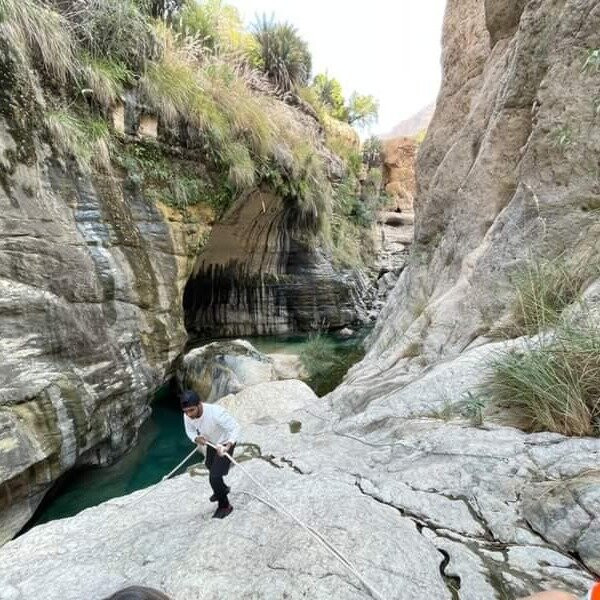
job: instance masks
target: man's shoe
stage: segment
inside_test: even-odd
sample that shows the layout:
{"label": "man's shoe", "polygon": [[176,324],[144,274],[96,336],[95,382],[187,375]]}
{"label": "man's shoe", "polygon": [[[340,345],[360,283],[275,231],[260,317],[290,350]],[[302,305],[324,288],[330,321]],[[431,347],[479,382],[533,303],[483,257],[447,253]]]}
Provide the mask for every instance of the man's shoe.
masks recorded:
{"label": "man's shoe", "polygon": [[[218,499],[216,495],[216,494],[213,493],[210,497],[209,500],[211,502],[216,502]],[[226,486],[226,492],[228,495],[230,491],[230,487]]]}
{"label": "man's shoe", "polygon": [[212,518],[217,518],[222,519],[226,517],[233,511],[233,507],[230,505],[226,506],[228,507],[218,508],[214,513]]}

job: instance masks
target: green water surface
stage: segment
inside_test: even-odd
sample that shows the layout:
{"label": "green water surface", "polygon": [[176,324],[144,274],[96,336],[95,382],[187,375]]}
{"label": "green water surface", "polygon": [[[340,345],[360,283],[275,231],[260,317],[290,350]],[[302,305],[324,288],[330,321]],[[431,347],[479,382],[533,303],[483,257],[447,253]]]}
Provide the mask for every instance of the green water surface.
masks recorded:
{"label": "green water surface", "polygon": [[[165,385],[157,394],[153,404],[152,417],[141,427],[137,445],[113,465],[102,468],[87,468],[78,470],[66,476],[54,486],[24,530],[49,521],[75,515],[82,510],[116,497],[122,496],[156,483],[179,463],[193,448],[183,429],[183,421],[178,399],[173,386]],[[308,382],[319,396],[326,394],[340,383],[348,367],[362,357],[361,343],[364,334],[348,340],[341,340],[333,335],[324,336],[334,359],[313,375]],[[268,337],[246,338],[260,351],[266,353],[285,353],[301,355],[309,344],[309,335],[296,335],[285,337]]]}
{"label": "green water surface", "polygon": [[[167,473],[173,469],[194,447],[184,432],[182,415],[177,397],[166,386],[158,392],[153,405],[152,415],[139,431],[138,443],[129,452],[113,465],[102,468],[83,468],[68,475],[51,490],[28,525],[27,529],[52,520],[72,516],[84,509],[99,504],[112,498],[122,496],[156,483]],[[183,466],[179,471],[183,472],[187,466]],[[187,464],[193,464],[193,459]]]}

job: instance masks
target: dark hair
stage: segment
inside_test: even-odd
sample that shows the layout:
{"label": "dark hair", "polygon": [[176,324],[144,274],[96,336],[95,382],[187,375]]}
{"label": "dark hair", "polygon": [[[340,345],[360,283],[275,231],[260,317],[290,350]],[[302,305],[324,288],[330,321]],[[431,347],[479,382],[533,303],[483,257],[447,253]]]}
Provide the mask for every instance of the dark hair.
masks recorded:
{"label": "dark hair", "polygon": [[146,587],[138,586],[131,586],[116,592],[104,600],[171,600],[168,596],[158,590]]}
{"label": "dark hair", "polygon": [[193,390],[185,390],[182,394],[180,399],[181,407],[182,409],[197,406],[200,404],[200,399],[197,393]]}

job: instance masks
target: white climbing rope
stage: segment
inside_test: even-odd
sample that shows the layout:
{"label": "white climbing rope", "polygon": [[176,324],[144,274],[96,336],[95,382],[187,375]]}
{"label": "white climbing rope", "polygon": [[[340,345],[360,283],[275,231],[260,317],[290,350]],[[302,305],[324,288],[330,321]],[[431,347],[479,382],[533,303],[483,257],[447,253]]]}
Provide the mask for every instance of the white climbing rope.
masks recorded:
{"label": "white climbing rope", "polygon": [[[269,497],[270,501],[263,498],[250,492],[243,491],[243,493],[257,499],[277,512],[284,514],[290,518],[301,527],[358,579],[370,595],[377,600],[385,600],[385,597],[362,576],[355,565],[348,560],[340,551],[319,532],[313,528],[307,525],[292,513],[280,502],[275,498],[267,488],[246,469],[229,454],[223,454],[229,459],[232,464],[239,467],[245,475]],[[216,446],[207,441],[207,445],[216,450]]]}
{"label": "white climbing rope", "polygon": [[[187,462],[198,450],[198,446],[195,446],[194,450],[187,455],[176,467],[172,469],[169,473],[162,477],[159,483],[164,481],[169,478]],[[156,489],[156,484],[151,486],[143,493],[133,499],[131,503],[136,502],[136,503]],[[123,504],[117,503],[107,503],[110,505],[115,506],[121,508],[128,506],[130,503],[128,502]]]}
{"label": "white climbing rope", "polygon": [[[357,578],[368,593],[376,600],[386,600],[384,596],[363,577],[353,563],[318,531],[307,525],[292,513],[280,502],[276,499],[266,487],[228,453],[223,453],[232,464],[240,468],[245,475],[268,496],[269,500],[247,491],[241,491],[247,495],[253,497],[272,509],[287,516],[300,526],[328,552],[335,558],[351,573]],[[162,477],[161,482],[171,477],[180,468],[198,451],[199,447],[195,446],[194,450],[189,454],[175,467],[169,473]],[[157,484],[150,487],[142,494],[132,499],[131,503],[121,504],[117,503],[111,504],[119,508],[124,508],[130,504],[138,502],[157,488]],[[217,447],[211,443],[207,441],[207,445],[217,451]]]}

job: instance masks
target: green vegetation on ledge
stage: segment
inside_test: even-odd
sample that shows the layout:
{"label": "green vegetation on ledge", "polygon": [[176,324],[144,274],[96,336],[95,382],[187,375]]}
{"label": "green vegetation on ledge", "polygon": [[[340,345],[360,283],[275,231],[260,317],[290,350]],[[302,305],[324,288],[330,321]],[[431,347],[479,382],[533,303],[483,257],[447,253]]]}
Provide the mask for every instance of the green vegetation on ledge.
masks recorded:
{"label": "green vegetation on ledge", "polygon": [[[305,236],[319,236],[342,264],[357,264],[364,259],[375,204],[365,199],[358,181],[362,165],[356,134],[328,135],[323,141],[318,123],[308,126],[311,119],[282,100],[282,93],[295,95],[309,89],[311,58],[308,48],[293,26],[264,18],[246,32],[237,11],[219,0],[164,2],[152,0],[93,0],[82,5],[56,0],[0,0],[0,34],[13,49],[24,93],[34,97],[41,84],[45,97],[37,99],[48,139],[59,157],[75,162],[83,171],[98,170],[112,177],[115,168],[122,169],[129,185],[140,185],[147,196],[179,208],[203,202],[212,206],[219,217],[242,194],[264,183],[272,185],[288,206],[288,226]],[[126,97],[133,96],[140,110],[158,120],[158,139],[155,144],[142,136],[131,139],[114,129],[113,116]],[[354,94],[338,116],[345,122],[366,123],[376,117],[376,102]],[[188,145],[188,137],[199,164],[191,168],[188,159],[178,162],[166,146]],[[344,166],[331,168],[332,152],[341,156]]]}
{"label": "green vegetation on ledge", "polygon": [[308,382],[317,395],[322,396],[332,391],[340,383],[350,367],[364,357],[364,349],[361,340],[353,340],[343,343],[337,343],[330,337],[326,336],[319,332],[311,335],[305,347],[300,354],[300,358],[309,375]]}
{"label": "green vegetation on ledge", "polygon": [[600,435],[600,329],[591,319],[579,324],[561,323],[552,334],[530,343],[521,351],[513,351],[498,357],[492,365],[493,373],[484,387],[492,406],[516,425],[528,431],[550,431],[576,436]]}

